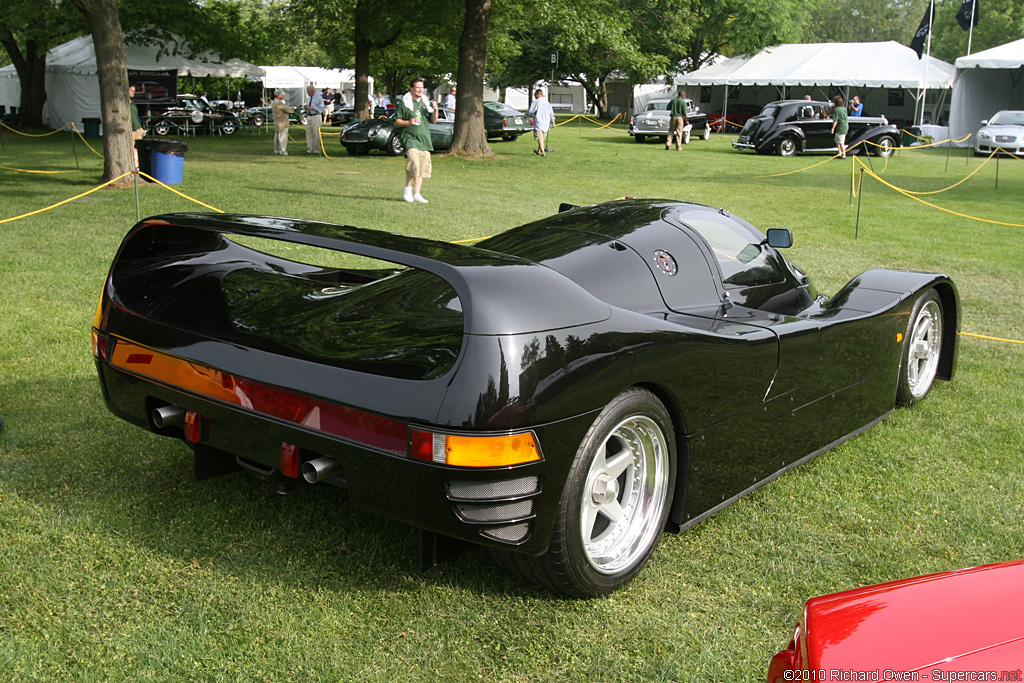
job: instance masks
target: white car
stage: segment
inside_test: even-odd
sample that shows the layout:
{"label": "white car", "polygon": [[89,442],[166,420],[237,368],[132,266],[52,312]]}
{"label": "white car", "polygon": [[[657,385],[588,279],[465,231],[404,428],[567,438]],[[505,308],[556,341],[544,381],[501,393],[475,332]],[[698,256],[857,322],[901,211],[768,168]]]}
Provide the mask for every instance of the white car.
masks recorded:
{"label": "white car", "polygon": [[990,119],[981,121],[982,127],[978,132],[975,147],[975,154],[988,156],[993,152],[999,150],[1019,155],[1024,155],[1024,111],[1018,110],[1002,110]]}

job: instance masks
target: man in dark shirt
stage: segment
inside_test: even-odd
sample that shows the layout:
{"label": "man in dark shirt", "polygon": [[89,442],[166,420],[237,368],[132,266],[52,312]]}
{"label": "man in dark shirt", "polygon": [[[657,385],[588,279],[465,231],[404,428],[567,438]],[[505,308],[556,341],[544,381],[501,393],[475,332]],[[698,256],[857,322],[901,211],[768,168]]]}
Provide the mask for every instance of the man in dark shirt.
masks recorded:
{"label": "man in dark shirt", "polygon": [[670,101],[669,106],[670,111],[669,134],[666,143],[666,149],[671,149],[672,141],[675,136],[676,142],[677,150],[682,151],[684,130],[686,125],[688,125],[688,104],[685,99],[686,94],[684,90],[679,90],[677,96]]}
{"label": "man in dark shirt", "polygon": [[438,115],[437,110],[424,95],[424,84],[422,78],[415,78],[410,81],[410,91],[403,96],[396,105],[395,124],[400,130],[401,140],[406,152],[406,182],[403,191],[403,199],[408,202],[429,203],[421,194],[422,179],[431,177],[431,153],[433,149],[430,131],[428,123],[436,123]]}
{"label": "man in dark shirt", "polygon": [[832,115],[833,122],[832,126],[832,130],[839,154],[839,158],[846,159],[846,151],[845,138],[849,129],[849,125],[847,111],[844,106],[844,101],[842,96],[838,95],[833,99],[834,105]]}

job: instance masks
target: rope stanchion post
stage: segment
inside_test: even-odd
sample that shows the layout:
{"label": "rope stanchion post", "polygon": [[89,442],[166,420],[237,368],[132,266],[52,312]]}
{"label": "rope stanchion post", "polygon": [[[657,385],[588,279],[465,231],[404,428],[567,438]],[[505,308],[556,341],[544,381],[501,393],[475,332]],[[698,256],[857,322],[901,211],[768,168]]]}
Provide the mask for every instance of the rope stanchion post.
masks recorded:
{"label": "rope stanchion post", "polygon": [[75,139],[75,132],[71,130],[70,135],[72,144],[73,152],[76,164],[76,169],[80,171],[79,161],[77,153],[77,145]]}
{"label": "rope stanchion post", "polygon": [[857,209],[857,214],[855,232],[855,240],[859,238],[859,229],[861,210],[861,206],[863,194],[863,179],[864,171],[863,167],[860,171],[860,183],[857,194],[858,198]]}
{"label": "rope stanchion post", "polygon": [[997,149],[995,153],[996,161],[995,185],[995,189],[998,190],[999,176],[999,159],[1000,155]]}
{"label": "rope stanchion post", "polygon": [[948,143],[947,144],[947,152],[945,164],[944,173],[948,171],[948,167],[950,154],[952,149],[952,145]]}
{"label": "rope stanchion post", "polygon": [[137,218],[137,222],[141,221],[141,216],[139,194],[138,180],[140,172],[136,171],[132,173],[133,177],[135,201]]}

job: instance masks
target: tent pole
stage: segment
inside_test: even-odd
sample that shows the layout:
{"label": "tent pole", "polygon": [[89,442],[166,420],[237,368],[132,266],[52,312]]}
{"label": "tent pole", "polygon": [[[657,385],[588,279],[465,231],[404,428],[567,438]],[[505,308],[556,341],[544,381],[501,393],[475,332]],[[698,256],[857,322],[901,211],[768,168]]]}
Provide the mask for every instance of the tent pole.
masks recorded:
{"label": "tent pole", "polygon": [[722,119],[720,131],[723,134],[727,132],[727,111],[728,107],[729,85],[725,83],[724,88]]}

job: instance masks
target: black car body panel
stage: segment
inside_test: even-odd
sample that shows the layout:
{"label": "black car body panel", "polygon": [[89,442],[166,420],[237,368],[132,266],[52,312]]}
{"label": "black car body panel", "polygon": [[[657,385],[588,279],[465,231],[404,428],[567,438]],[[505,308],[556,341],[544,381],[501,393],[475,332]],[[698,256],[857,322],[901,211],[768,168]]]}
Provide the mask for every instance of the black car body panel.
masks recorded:
{"label": "black car body panel", "polygon": [[143,116],[143,125],[152,133],[159,135],[166,135],[173,132],[196,130],[208,132],[218,132],[229,135],[235,133],[240,128],[240,120],[233,112],[212,107],[195,95],[178,94],[174,105],[166,108],[154,106],[146,110]]}
{"label": "black car body panel", "polygon": [[[659,398],[672,417],[680,458],[669,528],[692,525],[744,493],[886,416],[894,407],[903,336],[917,297],[929,289],[939,293],[946,315],[940,378],[952,378],[956,364],[959,299],[954,283],[941,274],[874,269],[855,278],[830,299],[818,296],[804,274],[790,264],[749,224],[718,209],[671,201],[629,200],[571,210],[466,246],[318,222],[235,215],[175,214],[145,219],[128,233],[110,269],[94,321],[97,367],[106,404],[116,415],[152,432],[182,439],[182,426],[156,424],[153,410],[173,406],[202,416],[190,439],[199,472],[208,460],[226,455],[276,478],[285,471],[284,445],[297,445],[302,464],[328,456],[340,472],[327,481],[346,486],[352,503],[426,530],[471,542],[533,555],[544,554],[575,453],[599,412],[627,387],[642,387]],[[414,458],[416,433],[462,436],[533,434],[540,457],[510,466],[465,467]],[[363,270],[308,265],[243,246],[256,237],[382,260],[394,266]]]}
{"label": "black car body panel", "polygon": [[[753,150],[759,153],[778,153],[784,157],[799,153],[825,152],[834,153],[838,150],[832,132],[831,105],[827,102],[803,100],[787,100],[768,103],[759,115],[748,119],[733,146],[739,150]],[[886,156],[901,144],[901,136],[897,127],[891,124],[883,117],[849,117],[850,128],[846,138],[846,148],[858,147],[853,152],[863,149]]]}

